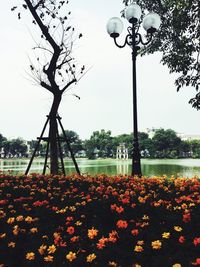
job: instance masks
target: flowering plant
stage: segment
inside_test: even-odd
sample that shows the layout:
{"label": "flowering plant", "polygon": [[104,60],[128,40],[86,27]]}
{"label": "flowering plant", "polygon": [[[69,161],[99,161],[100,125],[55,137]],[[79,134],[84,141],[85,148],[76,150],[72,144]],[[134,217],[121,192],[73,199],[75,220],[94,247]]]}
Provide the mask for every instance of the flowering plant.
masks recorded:
{"label": "flowering plant", "polygon": [[47,176],[33,174],[28,176],[11,176],[2,174],[0,178],[0,267],[37,266],[62,266],[85,267],[90,266],[100,267],[104,266],[127,267],[140,266],[144,267],[155,266],[200,266],[200,182],[197,177],[191,178],[144,177],[140,178],[128,176],[114,176],[110,177],[105,175],[91,176],[80,176],[76,175],[66,176]]}

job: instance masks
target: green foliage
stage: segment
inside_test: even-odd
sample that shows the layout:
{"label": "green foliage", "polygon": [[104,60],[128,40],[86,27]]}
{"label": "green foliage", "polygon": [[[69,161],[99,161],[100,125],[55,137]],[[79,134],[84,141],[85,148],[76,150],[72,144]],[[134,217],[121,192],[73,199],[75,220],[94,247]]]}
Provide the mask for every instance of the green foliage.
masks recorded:
{"label": "green foliage", "polygon": [[93,133],[89,140],[86,140],[85,145],[86,152],[86,156],[91,159],[95,158],[96,157],[111,157],[113,154],[113,139],[111,136],[111,131],[105,131],[103,128],[101,131],[97,131],[93,132]]}
{"label": "green foliage", "polygon": [[179,155],[179,150],[181,142],[181,139],[176,135],[175,131],[174,131],[170,129],[165,130],[163,129],[159,129],[157,130],[156,130],[154,135],[152,139],[153,145],[155,150],[155,154],[154,156],[158,158],[171,158],[178,157]]}
{"label": "green foliage", "polygon": [[[65,134],[67,138],[68,142],[69,141],[71,148],[72,149],[74,154],[75,154],[83,149],[82,142],[79,137],[77,133],[71,130],[65,130]],[[63,142],[62,146],[64,150],[66,156],[70,155],[68,147],[64,139]],[[61,137],[64,138],[63,134],[61,134]]]}
{"label": "green foliage", "polygon": [[[200,109],[200,94],[199,89],[200,81],[199,77],[200,65],[199,54],[200,56],[200,46],[199,42],[200,34],[200,28],[199,19],[200,9],[199,0],[169,0],[161,1],[137,0],[137,4],[139,4],[143,10],[156,12],[160,15],[162,23],[158,32],[153,40],[141,53],[142,55],[147,54],[151,54],[157,51],[162,52],[162,58],[161,62],[169,68],[170,72],[178,73],[179,77],[174,81],[178,92],[181,87],[188,86],[195,87],[196,91],[198,92],[195,97],[191,99],[189,103],[195,108]],[[123,0],[126,6],[133,1],[127,0]]]}

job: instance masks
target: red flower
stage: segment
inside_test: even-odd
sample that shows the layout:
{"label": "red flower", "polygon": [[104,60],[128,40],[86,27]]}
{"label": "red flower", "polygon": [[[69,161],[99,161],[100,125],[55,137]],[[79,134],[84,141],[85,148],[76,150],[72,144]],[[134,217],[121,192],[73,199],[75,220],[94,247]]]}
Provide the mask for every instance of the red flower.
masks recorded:
{"label": "red flower", "polygon": [[187,223],[191,221],[191,217],[189,212],[185,213],[183,215],[183,220],[186,224]]}
{"label": "red flower", "polygon": [[66,232],[71,235],[74,234],[75,231],[73,226],[69,226],[69,228],[68,226]]}
{"label": "red flower", "polygon": [[127,228],[128,226],[128,225],[127,221],[123,220],[118,220],[117,223],[117,227],[120,228]]}
{"label": "red flower", "polygon": [[199,243],[200,245],[200,237],[196,238],[193,240],[193,242],[196,247]]}
{"label": "red flower", "polygon": [[185,237],[184,236],[180,236],[179,239],[179,240],[180,243],[184,243],[185,241]]}
{"label": "red flower", "polygon": [[139,234],[139,230],[137,229],[133,229],[131,232],[131,233],[133,236],[137,236]]}

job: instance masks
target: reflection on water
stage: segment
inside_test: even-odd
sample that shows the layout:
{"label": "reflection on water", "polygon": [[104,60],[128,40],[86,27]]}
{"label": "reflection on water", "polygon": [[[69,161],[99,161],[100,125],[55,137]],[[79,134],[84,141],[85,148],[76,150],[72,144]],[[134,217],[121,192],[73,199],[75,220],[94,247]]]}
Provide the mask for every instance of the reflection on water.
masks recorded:
{"label": "reflection on water", "polygon": [[[156,176],[163,175],[172,176],[170,175],[179,176],[191,177],[194,176],[200,176],[200,159],[167,159],[157,160],[142,159],[142,171],[143,175],[148,176]],[[110,175],[121,174],[131,174],[131,160],[102,159],[96,160],[78,159],[77,161],[81,171],[81,173],[85,173],[93,175],[103,173]],[[29,160],[27,159],[20,160],[16,159],[12,159],[6,160],[0,159],[0,170],[7,172],[12,169],[14,175],[15,174],[24,173],[28,164]],[[41,173],[43,168],[44,160],[40,159],[35,159],[31,168],[31,172]],[[71,160],[66,160],[65,163],[66,173],[68,174],[75,173],[75,169]]]}

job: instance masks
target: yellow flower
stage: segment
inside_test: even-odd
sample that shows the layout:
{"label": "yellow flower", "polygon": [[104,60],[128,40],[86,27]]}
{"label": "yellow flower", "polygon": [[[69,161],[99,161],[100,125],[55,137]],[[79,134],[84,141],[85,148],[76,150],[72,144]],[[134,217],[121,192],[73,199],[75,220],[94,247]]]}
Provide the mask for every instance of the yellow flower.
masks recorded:
{"label": "yellow flower", "polygon": [[28,252],[26,255],[26,259],[29,260],[34,260],[35,258],[35,253],[31,252]]}
{"label": "yellow flower", "polygon": [[23,217],[24,216],[20,215],[16,217],[16,221],[23,221]]}
{"label": "yellow flower", "polygon": [[48,246],[46,246],[42,244],[38,250],[38,252],[41,254],[39,255],[43,255],[44,254],[47,247]]}
{"label": "yellow flower", "polygon": [[38,230],[35,226],[34,228],[31,228],[30,230],[31,234],[32,232],[33,234],[38,232]]}
{"label": "yellow flower", "polygon": [[168,232],[164,232],[162,235],[163,238],[168,239],[170,238],[170,233]]}
{"label": "yellow flower", "polygon": [[137,245],[141,246],[144,245],[144,241],[142,240],[138,240]]}
{"label": "yellow flower", "polygon": [[17,225],[16,224],[13,228],[13,232],[12,230],[13,234],[14,235],[18,235],[19,231],[19,226]]}
{"label": "yellow flower", "polygon": [[115,262],[110,262],[109,260],[109,266],[117,267],[117,263]]}
{"label": "yellow flower", "polygon": [[149,220],[149,216],[148,215],[144,215],[142,219],[145,220]]}
{"label": "yellow flower", "polygon": [[25,219],[26,222],[28,223],[32,223],[33,222],[33,218],[31,216],[27,216]]}
{"label": "yellow flower", "polygon": [[11,224],[15,222],[15,218],[14,217],[10,217],[9,219],[8,217],[7,223],[10,224]]}
{"label": "yellow flower", "polygon": [[178,232],[181,232],[182,230],[183,229],[179,226],[174,226],[174,230]]}
{"label": "yellow flower", "polygon": [[96,235],[97,237],[98,231],[96,228],[95,230],[93,226],[92,229],[88,229],[88,237],[91,239],[93,239]]}
{"label": "yellow flower", "polygon": [[0,233],[0,239],[2,239],[6,237],[6,233],[2,233],[1,235]]}
{"label": "yellow flower", "polygon": [[48,252],[50,254],[51,254],[55,253],[56,249],[55,245],[51,245],[50,247],[49,245]]}
{"label": "yellow flower", "polygon": [[75,224],[75,225],[80,226],[82,225],[82,222],[81,221],[77,221]]}
{"label": "yellow flower", "polygon": [[14,243],[16,242],[9,242],[8,245],[8,247],[14,248],[16,244]]}
{"label": "yellow flower", "polygon": [[93,253],[94,254],[89,254],[87,257],[87,262],[92,262],[96,257],[97,256]]}
{"label": "yellow flower", "polygon": [[153,241],[151,242],[152,248],[157,250],[161,248],[162,244],[160,240],[155,240],[157,241]]}
{"label": "yellow flower", "polygon": [[135,252],[142,252],[144,250],[142,246],[138,245],[136,245],[134,249]]}
{"label": "yellow flower", "polygon": [[47,262],[53,262],[53,258],[54,260],[53,256],[49,255],[45,257],[44,256],[44,261]]}
{"label": "yellow flower", "polygon": [[76,253],[74,253],[71,251],[66,255],[66,259],[70,261],[71,262],[76,259]]}
{"label": "yellow flower", "polygon": [[178,263],[176,263],[171,266],[173,267],[182,267],[182,265]]}

